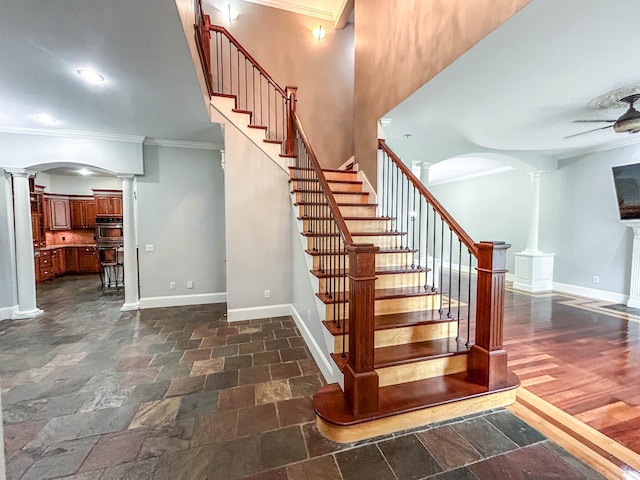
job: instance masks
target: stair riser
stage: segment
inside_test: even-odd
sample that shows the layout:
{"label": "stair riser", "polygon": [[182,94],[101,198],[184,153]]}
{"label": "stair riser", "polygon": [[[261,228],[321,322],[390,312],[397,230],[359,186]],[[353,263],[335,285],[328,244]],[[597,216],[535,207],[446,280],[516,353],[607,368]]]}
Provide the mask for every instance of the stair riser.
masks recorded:
{"label": "stair riser", "polygon": [[[371,232],[388,232],[390,227],[390,220],[345,220],[350,233]],[[312,222],[307,220],[303,220],[303,231],[308,231],[310,223],[312,228],[318,229],[322,228],[323,223],[325,222],[316,220]],[[332,222],[326,221],[327,225]]]}
{"label": "stair riser", "polygon": [[[351,194],[339,193],[335,193],[334,198],[337,203],[361,203],[365,204],[368,203],[368,194],[364,193],[355,193]],[[305,201],[317,201],[318,199],[317,195],[309,193],[299,192],[295,193],[296,198],[296,202]]]}
{"label": "stair riser", "polygon": [[[416,311],[438,309],[440,304],[440,295],[434,294],[435,295],[385,299],[375,300],[375,315],[383,315],[397,313],[402,313]],[[334,304],[326,304],[326,320],[334,320]],[[443,310],[447,308],[447,297],[443,297]],[[347,305],[346,311],[348,319],[349,313],[349,309]],[[343,309],[340,306],[340,315]]]}
{"label": "stair riser", "polygon": [[[362,192],[362,185],[359,183],[349,183],[335,182],[329,181],[329,187],[333,192],[337,191],[341,191]],[[294,185],[294,189],[313,190],[319,190],[319,181],[301,180],[295,180],[291,183]]]}
{"label": "stair riser", "polygon": [[382,387],[428,379],[451,374],[467,372],[467,355],[462,354],[441,358],[435,358],[409,364],[377,369],[376,370],[379,376],[379,386]]}
{"label": "stair riser", "polygon": [[[378,330],[375,333],[375,347],[377,348],[438,339],[453,337],[457,336],[457,323],[452,321],[450,322],[441,322],[433,324],[403,327],[394,329]],[[334,349],[333,353],[342,353],[342,336],[336,336],[334,340]],[[349,334],[345,335],[345,351],[348,351],[348,342]]]}
{"label": "stair riser", "polygon": [[[402,266],[409,267],[412,263],[412,253],[387,253],[383,254],[376,254],[375,261],[376,268],[395,266]],[[313,268],[318,269],[320,265],[321,261],[319,256],[313,256]],[[336,260],[335,261],[342,265],[342,255],[336,255]],[[347,264],[348,266],[348,259]]]}
{"label": "stair riser", "polygon": [[[354,243],[370,243],[384,249],[399,249],[402,245],[403,237],[396,235],[383,235],[379,236],[357,236],[353,237]],[[308,241],[308,249],[311,250],[315,246],[324,250],[323,246],[339,245],[338,249],[342,249],[344,245],[341,237],[307,237]]]}
{"label": "stair riser", "polygon": [[[377,290],[378,289],[417,286],[424,285],[425,277],[425,273],[404,273],[402,274],[386,274],[377,276],[376,285]],[[344,290],[344,285],[345,281],[344,277],[334,279],[330,278],[319,278],[319,291],[322,293],[326,292],[328,287],[339,292]],[[349,291],[349,280],[347,277],[346,282],[346,290]]]}

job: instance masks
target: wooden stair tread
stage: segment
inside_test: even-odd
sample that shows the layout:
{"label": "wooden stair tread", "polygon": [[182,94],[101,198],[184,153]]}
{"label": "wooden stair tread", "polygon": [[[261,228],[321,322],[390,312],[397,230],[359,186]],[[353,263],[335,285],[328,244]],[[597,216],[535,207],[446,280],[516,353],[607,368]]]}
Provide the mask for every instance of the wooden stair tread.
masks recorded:
{"label": "wooden stair tread", "polygon": [[[356,170],[352,170],[330,169],[322,169],[323,172],[342,173],[358,174]],[[310,171],[315,171],[314,169],[301,167],[289,166],[290,171],[291,170]]]}
{"label": "wooden stair tread", "polygon": [[[377,348],[374,351],[374,367],[376,369],[408,364],[430,359],[465,354],[469,351],[469,347],[462,343],[458,343],[454,338],[446,338],[419,342],[409,343]],[[339,369],[343,371],[346,364],[347,358],[339,353],[332,353],[331,355]]]}
{"label": "wooden stair tread", "polygon": [[[343,216],[344,221],[388,221],[393,219],[393,217],[381,216],[367,216],[361,217],[347,216]],[[304,215],[296,218],[299,220],[330,220],[332,217],[320,216],[313,216]]]}
{"label": "wooden stair tread", "polygon": [[253,113],[251,112],[253,111],[240,109],[234,108],[231,110],[236,113],[239,113],[251,115]]}
{"label": "wooden stair tread", "polygon": [[[423,286],[414,286],[410,287],[404,287],[381,289],[375,289],[375,300],[381,300],[398,298],[424,296],[429,296],[439,294],[439,291],[432,291],[430,287],[425,290]],[[316,293],[317,297],[326,304],[349,302],[349,292],[336,292],[333,296],[329,297],[326,293]]]}
{"label": "wooden stair tread", "polygon": [[[356,191],[342,190],[331,190],[331,193],[335,195],[339,194],[340,195],[358,195],[367,196],[370,194],[367,192]],[[296,188],[291,191],[291,193],[311,193],[322,194],[325,193],[321,190],[300,189]]]}
{"label": "wooden stair tread", "polygon": [[[327,179],[327,183],[337,183],[342,184],[361,185],[364,183],[361,181],[355,180],[333,179]],[[316,183],[320,181],[316,178],[297,178],[293,177],[289,180],[293,181],[297,181],[302,183],[305,182],[312,182]]]}
{"label": "wooden stair tread", "polygon": [[[412,268],[409,266],[387,266],[377,268],[375,272],[376,275],[388,275],[412,273],[425,273],[425,268]],[[309,271],[315,276],[319,278],[324,278],[341,277],[345,275],[345,270],[340,269],[320,271],[319,269],[313,269]],[[346,272],[348,274],[348,268]]]}
{"label": "wooden stair tread", "polygon": [[[360,207],[371,207],[376,208],[379,204],[364,203],[340,202],[336,202],[338,206],[346,206],[353,207],[351,206]],[[309,202],[302,200],[294,203],[294,206],[309,205],[320,205],[324,206],[327,205],[327,202]]]}
{"label": "wooden stair tread", "polygon": [[374,414],[357,418],[352,414],[347,405],[343,392],[337,384],[332,384],[321,387],[313,397],[313,404],[316,414],[327,423],[342,426],[347,426],[431,407],[455,402],[466,399],[513,389],[519,385],[519,379],[509,370],[506,386],[492,390],[469,381],[466,373],[460,373],[383,387],[379,391],[379,410]]}
{"label": "wooden stair tread", "polygon": [[264,139],[263,142],[273,144],[282,144],[283,142],[282,140],[268,139]]}
{"label": "wooden stair tread", "polygon": [[[362,236],[385,236],[383,237],[392,236],[403,236],[408,234],[405,232],[352,232],[349,234],[353,237]],[[301,235],[308,237],[331,237],[340,236],[339,232],[330,232],[326,233],[320,232],[319,233],[313,232],[301,232]],[[407,250],[402,249],[398,249],[398,253],[400,253]]]}
{"label": "wooden stair tread", "polygon": [[[345,255],[345,252],[342,250],[305,250],[305,254],[306,253],[312,256],[331,255]],[[417,252],[417,249],[401,249],[393,248],[389,249],[381,248],[376,252],[376,255],[392,254],[407,253],[413,253]]]}
{"label": "wooden stair tread", "polygon": [[231,98],[235,99],[236,97],[237,96],[233,94],[217,93],[212,93],[211,95],[216,97]]}
{"label": "wooden stair tread", "polygon": [[258,129],[262,129],[266,131],[269,128],[266,126],[258,125],[250,124],[249,123],[248,128]]}
{"label": "wooden stair tread", "polygon": [[[376,316],[374,320],[374,327],[375,331],[407,327],[444,323],[456,322],[457,318],[450,318],[446,316],[446,312],[440,313],[437,308],[433,310],[428,310],[382,315]],[[337,322],[332,320],[324,320],[323,323],[329,332],[334,336],[338,336],[349,333],[349,319],[343,319],[339,329]]]}

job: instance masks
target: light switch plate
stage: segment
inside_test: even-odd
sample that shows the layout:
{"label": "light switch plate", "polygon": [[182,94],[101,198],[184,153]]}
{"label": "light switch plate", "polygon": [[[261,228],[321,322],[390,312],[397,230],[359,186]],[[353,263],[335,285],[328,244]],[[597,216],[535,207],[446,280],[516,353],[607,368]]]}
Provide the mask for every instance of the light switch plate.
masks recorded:
{"label": "light switch plate", "polygon": [[148,252],[154,252],[154,245],[152,244],[146,244],[145,247],[145,251]]}

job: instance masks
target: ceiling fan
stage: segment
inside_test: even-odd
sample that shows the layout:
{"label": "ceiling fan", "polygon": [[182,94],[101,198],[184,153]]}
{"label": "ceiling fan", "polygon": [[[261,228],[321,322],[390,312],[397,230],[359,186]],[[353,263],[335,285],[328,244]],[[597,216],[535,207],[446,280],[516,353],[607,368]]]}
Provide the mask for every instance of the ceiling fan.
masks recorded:
{"label": "ceiling fan", "polygon": [[640,99],[640,94],[632,94],[619,99],[620,102],[628,103],[629,107],[627,111],[616,120],[575,120],[574,123],[613,123],[607,126],[582,132],[564,137],[566,139],[600,130],[604,130],[612,127],[616,133],[636,133],[640,132],[640,112],[634,108],[634,103]]}

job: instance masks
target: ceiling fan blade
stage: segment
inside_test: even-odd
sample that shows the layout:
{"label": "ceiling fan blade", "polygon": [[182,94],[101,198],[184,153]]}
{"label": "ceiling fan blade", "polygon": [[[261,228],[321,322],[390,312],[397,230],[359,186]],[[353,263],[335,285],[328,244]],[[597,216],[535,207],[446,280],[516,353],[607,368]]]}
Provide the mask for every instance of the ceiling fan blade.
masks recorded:
{"label": "ceiling fan blade", "polygon": [[574,120],[573,123],[614,123],[618,120]]}
{"label": "ceiling fan blade", "polygon": [[571,135],[564,137],[564,139],[572,138],[573,137],[578,136],[589,133],[594,132],[599,130],[603,130],[614,127],[612,126],[614,125],[611,125],[607,126],[599,128],[586,131]]}

